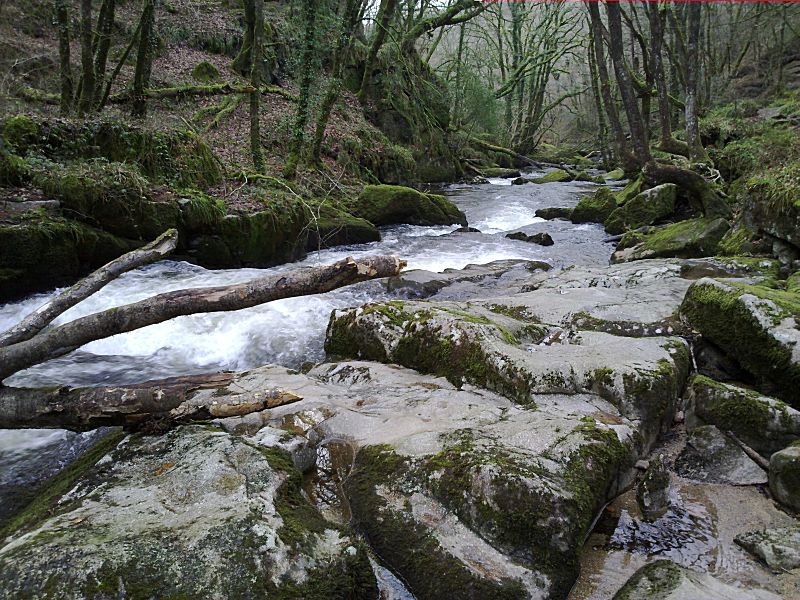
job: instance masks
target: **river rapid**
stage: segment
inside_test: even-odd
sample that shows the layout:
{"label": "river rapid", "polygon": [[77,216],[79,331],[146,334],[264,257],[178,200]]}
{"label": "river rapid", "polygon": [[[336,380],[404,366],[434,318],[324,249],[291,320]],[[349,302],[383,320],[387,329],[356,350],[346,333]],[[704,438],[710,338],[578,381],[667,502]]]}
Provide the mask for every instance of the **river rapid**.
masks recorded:
{"label": "river rapid", "polygon": [[[479,229],[482,233],[452,233],[458,226],[422,227],[405,225],[383,228],[381,242],[311,252],[305,260],[268,269],[209,270],[183,261],[164,261],[129,272],[62,315],[55,324],[172,290],[239,283],[261,276],[289,271],[300,267],[328,264],[347,256],[357,257],[374,254],[396,254],[408,262],[408,269],[423,269],[437,272],[504,259],[542,260],[555,266],[607,264],[612,248],[599,224],[576,225],[564,220],[546,221],[535,216],[537,208],[575,205],[582,194],[592,191],[597,186],[581,182],[514,186],[508,179],[492,179],[488,185],[449,185],[442,190],[466,215],[470,226]],[[79,386],[133,383],[176,375],[247,369],[270,363],[296,368],[325,359],[322,343],[331,310],[388,298],[390,294],[380,283],[368,282],[320,295],[287,299],[236,312],[191,315],[91,343],[74,353],[16,374],[6,382],[14,386],[66,385]],[[0,330],[8,329],[55,294],[58,290],[0,306]],[[549,247],[507,239],[506,232],[549,233],[556,244]]]}

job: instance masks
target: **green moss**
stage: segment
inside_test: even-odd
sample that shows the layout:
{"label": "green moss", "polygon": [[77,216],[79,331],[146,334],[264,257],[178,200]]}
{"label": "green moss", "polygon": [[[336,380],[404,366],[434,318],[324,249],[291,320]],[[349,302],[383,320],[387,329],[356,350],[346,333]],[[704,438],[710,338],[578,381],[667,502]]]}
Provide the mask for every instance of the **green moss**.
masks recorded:
{"label": "green moss", "polygon": [[620,168],[617,168],[607,173],[602,177],[607,181],[618,181],[624,179],[625,175],[624,171]]}
{"label": "green moss", "polygon": [[620,248],[628,248],[638,243],[642,243],[642,247],[637,251],[641,258],[675,257],[684,258],[691,258],[712,255],[716,253],[720,241],[729,228],[727,222],[722,219],[713,219],[702,218],[683,221],[677,223],[656,228],[646,233],[632,232],[624,236],[620,242]]}
{"label": "green moss", "polygon": [[593,222],[598,223],[603,223],[616,208],[616,202],[610,189],[606,187],[602,187],[597,189],[593,195],[582,197],[572,212],[570,218],[575,223]]}
{"label": "green moss", "polygon": [[542,176],[529,179],[530,183],[542,184],[551,183],[563,182],[572,180],[572,176],[565,170],[556,168]]}
{"label": "green moss", "polygon": [[223,199],[212,197],[198,190],[190,189],[183,189],[175,191],[180,198],[178,202],[181,213],[181,221],[184,228],[192,232],[211,232],[220,225],[227,212],[227,208]]}
{"label": "green moss", "polygon": [[76,482],[104,456],[116,447],[125,435],[119,428],[108,434],[73,462],[43,484],[42,489],[28,506],[10,518],[0,529],[0,540],[4,539],[13,533],[19,533],[32,528],[55,511],[58,500],[73,488]]}
{"label": "green moss", "polygon": [[368,185],[349,207],[351,214],[365,219],[378,226],[404,223],[416,225],[442,225],[457,224],[466,225],[466,218],[459,209],[443,196],[423,193],[408,187],[387,185]]}
{"label": "green moss", "polygon": [[38,123],[30,117],[25,115],[16,115],[7,118],[3,124],[2,133],[3,141],[10,151],[20,154],[25,154],[30,146],[36,143],[40,137],[40,128]]}
{"label": "green moss", "polygon": [[744,390],[738,391],[727,387],[705,376],[697,374],[693,377],[691,385],[696,388],[711,388],[708,390],[695,392],[702,394],[706,399],[703,403],[701,414],[703,419],[715,425],[724,431],[731,431],[749,438],[753,432],[766,432],[771,419],[771,408],[769,403],[760,400],[757,393]]}
{"label": "green moss", "polygon": [[722,285],[699,281],[690,287],[681,306],[681,314],[695,328],[711,341],[737,360],[742,367],[762,381],[776,384],[779,388],[776,395],[796,407],[800,405],[800,368],[793,362],[791,349],[783,345],[764,327],[740,298],[745,293],[773,302],[776,310],[770,316],[775,324],[788,317],[796,318],[800,313],[800,302],[794,293],[729,281]]}
{"label": "green moss", "polygon": [[637,600],[641,598],[647,598],[651,600],[663,600],[679,587],[684,576],[681,567],[668,560],[658,560],[639,569],[615,595],[613,600]]}
{"label": "green moss", "polygon": [[636,229],[640,227],[656,223],[668,217],[674,212],[677,193],[677,186],[673,184],[664,184],[640,193],[632,198],[622,206],[615,209],[604,222],[605,230],[613,234],[619,234],[629,229]]}
{"label": "green moss", "polygon": [[489,304],[485,307],[492,312],[513,318],[517,320],[529,323],[540,323],[539,319],[536,315],[532,314],[528,308],[524,306],[512,306],[497,304]]}
{"label": "green moss", "polygon": [[211,63],[207,61],[201,61],[192,69],[192,77],[197,81],[203,83],[211,83],[219,81],[221,77],[219,70]]}
{"label": "green moss", "polygon": [[30,169],[28,163],[22,158],[0,149],[0,186],[19,186],[28,182],[30,178]]}
{"label": "green moss", "polygon": [[617,206],[622,206],[641,192],[644,180],[644,176],[640,174],[637,177],[630,180],[623,189],[613,193]]}

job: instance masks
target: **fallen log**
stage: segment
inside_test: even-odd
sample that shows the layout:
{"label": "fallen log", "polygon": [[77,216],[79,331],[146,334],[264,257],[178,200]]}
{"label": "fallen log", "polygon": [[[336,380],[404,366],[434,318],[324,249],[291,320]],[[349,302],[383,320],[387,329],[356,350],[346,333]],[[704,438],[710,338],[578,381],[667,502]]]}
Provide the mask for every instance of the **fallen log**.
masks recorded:
{"label": "fallen log", "polygon": [[179,316],[208,312],[240,310],[283,298],[322,293],[344,286],[366,280],[397,275],[406,263],[395,256],[369,256],[356,260],[347,258],[327,266],[299,269],[295,272],[258,278],[243,284],[182,290],[164,293],[130,304],[86,316],[43,332],[29,339],[0,348],[0,381],[19,371],[45,361],[65,355],[90,342],[166,321]]}
{"label": "fallen log", "polygon": [[526,156],[504,147],[494,145],[474,137],[470,137],[469,141],[481,148],[488,151],[504,154],[533,166],[538,167],[542,165],[534,160]]}
{"label": "fallen log", "polygon": [[41,331],[62,313],[90,296],[123,273],[147,264],[160,260],[168,255],[176,248],[179,233],[174,229],[170,229],[149,244],[128,253],[106,264],[37,309],[18,324],[5,332],[0,333],[0,348],[30,339]]}
{"label": "fallen log", "polygon": [[234,384],[235,375],[230,373],[178,377],[126,386],[46,389],[0,387],[0,428],[63,428],[75,431],[85,431],[104,426],[121,426],[132,430],[155,425],[161,428],[189,422],[244,415],[298,401],[303,398],[290,391],[277,388],[244,391]]}

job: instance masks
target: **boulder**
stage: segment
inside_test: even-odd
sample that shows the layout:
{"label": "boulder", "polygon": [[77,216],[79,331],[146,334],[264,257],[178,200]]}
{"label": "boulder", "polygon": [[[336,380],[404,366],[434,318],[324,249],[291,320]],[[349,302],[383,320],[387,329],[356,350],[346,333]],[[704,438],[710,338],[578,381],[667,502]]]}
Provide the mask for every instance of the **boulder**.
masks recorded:
{"label": "boulder", "polygon": [[480,230],[473,227],[465,226],[463,226],[456,229],[452,232],[450,233],[481,233],[481,231]]}
{"label": "boulder", "polygon": [[541,184],[561,182],[571,181],[574,177],[564,169],[556,168],[549,171],[544,175],[539,177],[535,177],[528,180],[531,183]]}
{"label": "boulder", "polygon": [[710,483],[734,485],[762,485],[767,483],[767,475],[735,442],[731,440],[712,424],[693,428],[688,434],[686,446],[676,461],[675,470],[681,476],[688,479]]}
{"label": "boulder", "polygon": [[670,475],[660,456],[651,461],[642,478],[638,483],[636,489],[636,495],[637,503],[645,518],[654,519],[664,514],[668,507],[669,497]]}
{"label": "boulder", "polygon": [[800,202],[797,195],[797,183],[800,172],[800,162],[794,161],[787,165],[764,170],[747,181],[741,194],[744,198],[743,215],[745,223],[756,232],[764,233],[790,244],[795,248],[800,248]]}
{"label": "boulder", "polygon": [[796,408],[800,405],[800,331],[795,324],[800,312],[800,304],[796,292],[777,290],[736,280],[724,280],[701,278],[688,289],[681,307],[681,316],[697,331],[738,362],[740,366],[754,377],[761,390],[786,402]]}
{"label": "boulder", "polygon": [[677,193],[677,185],[667,183],[649,189],[638,194],[622,206],[615,209],[604,222],[605,230],[612,234],[620,234],[630,229],[636,229],[643,226],[654,224],[668,217],[674,212]]}
{"label": "boulder", "polygon": [[709,219],[699,218],[654,228],[646,228],[626,233],[619,242],[618,248],[611,258],[612,263],[626,262],[648,258],[659,258],[668,257],[691,258],[714,255],[720,241],[729,228],[729,223],[723,219]]}
{"label": "boulder", "polygon": [[356,217],[336,207],[323,203],[316,212],[317,214],[311,220],[310,230],[306,249],[310,251],[342,245],[361,244],[380,241],[381,237],[377,228],[367,220]]}
{"label": "boulder", "polygon": [[619,181],[625,178],[625,173],[621,168],[617,168],[613,170],[606,173],[601,177],[607,181]]}
{"label": "boulder", "polygon": [[558,219],[570,219],[573,209],[564,207],[548,207],[544,208],[536,209],[535,216],[547,220]]}
{"label": "boulder", "polygon": [[264,597],[331,597],[376,598],[378,590],[364,547],[324,519],[301,493],[301,476],[286,451],[238,438],[212,427],[190,426],[175,429],[162,436],[132,436],[94,463],[83,465],[83,473],[75,487],[60,499],[57,511],[43,510],[23,528],[12,532],[0,545],[0,585],[8,599],[35,597],[46,590],[49,597],[68,598],[125,597],[147,598],[156,597],[209,598],[251,597],[256,590]]}
{"label": "boulder", "polygon": [[659,600],[779,600],[780,596],[766,590],[752,589],[744,589],[726,584],[707,573],[700,573],[680,566],[668,560],[658,560],[639,569],[614,596],[612,600],[636,600],[640,599]]}
{"label": "boulder", "polygon": [[218,69],[211,63],[205,60],[197,64],[192,70],[192,78],[199,82],[208,84],[217,82],[221,80],[221,75]]}
{"label": "boulder", "polygon": [[601,187],[595,191],[594,195],[583,196],[570,214],[570,218],[573,223],[583,223],[588,222],[603,223],[616,208],[617,204],[610,189],[606,187]]}
{"label": "boulder", "polygon": [[518,169],[497,167],[481,168],[481,173],[484,177],[501,178],[516,178],[520,177],[520,172]]}
{"label": "boulder", "polygon": [[730,431],[749,446],[768,459],[774,453],[800,438],[800,413],[779,400],[762,395],[755,391],[734,385],[718,382],[701,375],[694,375],[687,386],[687,422],[691,425],[698,420],[715,425],[725,432]]}
{"label": "boulder", "polygon": [[457,224],[467,226],[466,217],[458,208],[443,196],[423,193],[408,187],[388,185],[367,185],[357,199],[348,207],[351,214],[357,217],[365,219],[378,226],[396,224],[429,225],[446,225]]}
{"label": "boulder", "polygon": [[533,243],[544,246],[552,246],[554,242],[551,236],[547,232],[542,232],[530,235],[526,234],[523,232],[514,232],[506,235],[505,237],[509,239],[531,243]]}
{"label": "boulder", "polygon": [[800,511],[800,443],[796,442],[786,448],[773,454],[770,459],[769,466],[769,485],[770,491],[776,500],[796,511]]}
{"label": "boulder", "polygon": [[775,572],[786,572],[800,567],[800,526],[773,528],[758,531],[752,531],[735,536],[735,543],[754,555]]}
{"label": "boulder", "polygon": [[523,177],[518,177],[514,179],[511,181],[512,185],[523,185],[531,182],[531,180],[527,178]]}

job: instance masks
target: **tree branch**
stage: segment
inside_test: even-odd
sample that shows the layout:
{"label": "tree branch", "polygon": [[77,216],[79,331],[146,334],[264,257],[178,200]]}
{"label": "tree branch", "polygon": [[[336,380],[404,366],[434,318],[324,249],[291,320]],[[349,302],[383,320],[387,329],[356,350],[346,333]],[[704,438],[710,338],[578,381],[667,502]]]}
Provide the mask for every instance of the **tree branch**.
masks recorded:
{"label": "tree branch", "polygon": [[93,294],[125,272],[161,259],[168,255],[175,249],[178,239],[178,231],[171,228],[154,241],[141,248],[132,251],[106,264],[34,311],[14,327],[0,334],[0,347],[4,347],[30,339],[36,335],[60,315],[70,308]]}
{"label": "tree branch", "polygon": [[295,272],[258,278],[244,284],[174,291],[157,295],[141,301],[83,317],[40,334],[31,339],[0,349],[0,381],[19,371],[44,361],[62,356],[90,342],[166,321],[179,316],[207,312],[240,310],[282,298],[322,293],[360,281],[397,275],[405,263],[395,256],[370,256],[359,260],[347,258],[332,265],[299,270]]}

